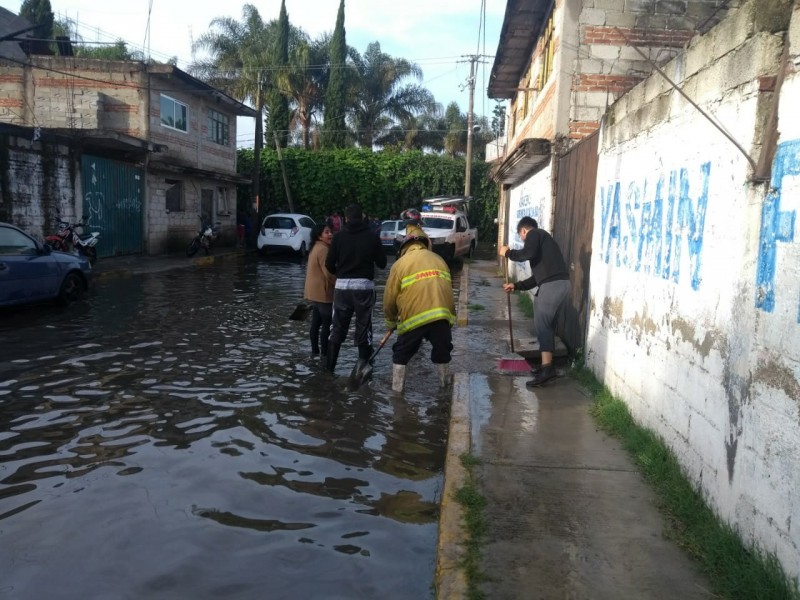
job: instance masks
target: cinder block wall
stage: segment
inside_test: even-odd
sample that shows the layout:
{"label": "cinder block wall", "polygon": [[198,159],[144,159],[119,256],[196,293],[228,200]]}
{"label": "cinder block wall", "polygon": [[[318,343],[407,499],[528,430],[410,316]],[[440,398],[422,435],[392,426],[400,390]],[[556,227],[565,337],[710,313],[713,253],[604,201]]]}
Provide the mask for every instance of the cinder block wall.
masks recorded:
{"label": "cinder block wall", "polygon": [[[800,125],[795,112],[800,103],[800,75],[791,69],[780,98],[779,141],[769,184],[750,182],[751,165],[741,152],[656,73],[638,85],[609,110],[601,142],[595,209],[587,361],[600,380],[627,403],[637,421],[655,430],[675,452],[682,466],[720,516],[759,548],[776,554],[791,576],[800,576],[800,380],[800,183]],[[800,11],[792,0],[751,0],[666,66],[667,72],[698,104],[720,121],[749,154],[757,159],[773,92],[762,83],[777,72],[785,30],[791,17],[791,63],[800,65]]]}
{"label": "cinder block wall", "polygon": [[717,0],[688,0],[676,1],[654,0],[586,0],[582,4],[577,23],[579,50],[573,56],[572,100],[568,136],[573,139],[581,139],[595,131],[606,108],[654,70],[648,59],[663,65],[679,53],[697,33],[719,22],[727,13],[740,5],[743,0],[732,0],[724,4]]}

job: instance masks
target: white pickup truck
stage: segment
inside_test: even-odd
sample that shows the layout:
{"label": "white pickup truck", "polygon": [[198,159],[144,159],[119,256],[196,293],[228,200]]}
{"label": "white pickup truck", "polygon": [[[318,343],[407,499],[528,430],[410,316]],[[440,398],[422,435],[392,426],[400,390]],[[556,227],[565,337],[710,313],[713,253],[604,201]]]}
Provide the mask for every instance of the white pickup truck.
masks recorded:
{"label": "white pickup truck", "polygon": [[[423,200],[421,215],[423,229],[431,241],[434,251],[446,260],[464,256],[472,257],[477,247],[478,240],[477,228],[470,226],[466,212],[455,207],[464,205],[468,201],[462,197],[445,197]],[[400,243],[404,240],[404,235],[397,238]]]}

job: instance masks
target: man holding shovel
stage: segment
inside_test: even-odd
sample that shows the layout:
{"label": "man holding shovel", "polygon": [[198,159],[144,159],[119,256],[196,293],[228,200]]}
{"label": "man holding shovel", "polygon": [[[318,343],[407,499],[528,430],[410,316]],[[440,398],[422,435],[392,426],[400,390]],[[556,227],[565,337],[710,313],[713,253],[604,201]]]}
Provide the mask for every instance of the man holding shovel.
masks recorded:
{"label": "man holding shovel", "polygon": [[340,347],[347,337],[350,322],[354,314],[356,322],[354,335],[355,343],[358,348],[359,364],[365,367],[372,353],[372,313],[376,298],[374,286],[374,267],[385,269],[387,262],[380,239],[365,222],[362,207],[356,203],[346,208],[346,221],[343,229],[334,235],[325,262],[326,269],[337,278],[334,291],[332,325],[328,348],[327,369],[333,373],[337,363]]}
{"label": "man holding shovel", "polygon": [[555,346],[555,333],[556,321],[559,311],[566,302],[570,291],[569,274],[562,254],[557,244],[550,234],[538,228],[537,222],[531,217],[525,216],[518,222],[517,232],[523,243],[523,248],[513,251],[506,245],[498,247],[498,255],[517,262],[529,261],[532,274],[528,279],[514,283],[504,283],[504,290],[508,293],[518,290],[529,290],[538,286],[534,302],[534,332],[538,339],[542,362],[541,367],[526,384],[527,387],[536,387],[555,377],[556,373],[552,363]]}
{"label": "man holding shovel", "polygon": [[448,382],[448,371],[452,348],[451,328],[455,321],[455,311],[450,272],[445,260],[430,250],[430,241],[418,224],[408,224],[405,238],[399,250],[399,257],[390,270],[384,293],[383,309],[388,329],[397,331],[398,336],[393,348],[393,373],[392,390],[399,393],[403,391],[407,364],[419,349],[424,338],[432,344],[431,361],[437,365],[440,384],[443,388]]}

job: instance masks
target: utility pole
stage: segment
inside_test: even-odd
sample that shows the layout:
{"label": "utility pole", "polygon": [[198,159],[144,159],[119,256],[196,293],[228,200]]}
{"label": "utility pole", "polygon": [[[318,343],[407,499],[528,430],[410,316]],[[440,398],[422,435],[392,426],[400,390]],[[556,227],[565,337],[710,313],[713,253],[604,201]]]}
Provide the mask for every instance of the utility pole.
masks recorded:
{"label": "utility pole", "polygon": [[475,68],[478,56],[470,56],[470,75],[468,83],[469,87],[469,104],[467,120],[467,139],[466,162],[465,185],[465,197],[470,197],[471,191],[471,173],[474,115],[473,117],[474,101],[475,77]]}

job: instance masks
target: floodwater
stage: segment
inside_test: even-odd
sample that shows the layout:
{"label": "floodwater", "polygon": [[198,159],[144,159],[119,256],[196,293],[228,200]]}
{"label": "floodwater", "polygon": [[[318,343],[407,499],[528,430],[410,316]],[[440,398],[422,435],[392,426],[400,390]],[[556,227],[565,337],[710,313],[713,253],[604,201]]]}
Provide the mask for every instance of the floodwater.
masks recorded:
{"label": "floodwater", "polygon": [[[426,355],[402,400],[391,393],[391,341],[377,357],[374,380],[354,391],[345,385],[357,354],[352,346],[343,346],[336,378],[325,372],[310,353],[305,324],[287,318],[302,295],[304,265],[282,258],[249,259],[98,282],[87,301],[67,308],[39,307],[0,313],[0,598],[326,598],[431,598],[450,393],[436,391],[436,374]],[[382,333],[382,313],[377,306],[374,319],[376,341]]]}

